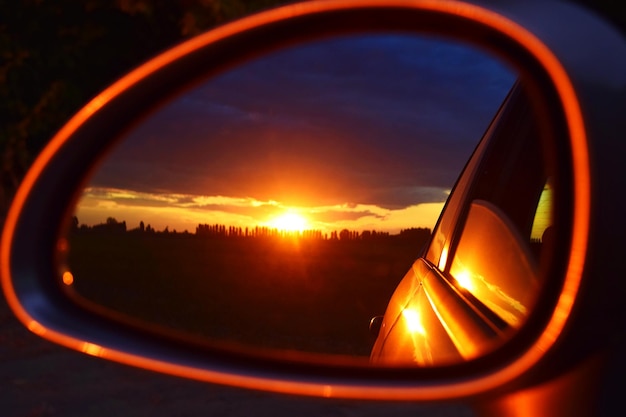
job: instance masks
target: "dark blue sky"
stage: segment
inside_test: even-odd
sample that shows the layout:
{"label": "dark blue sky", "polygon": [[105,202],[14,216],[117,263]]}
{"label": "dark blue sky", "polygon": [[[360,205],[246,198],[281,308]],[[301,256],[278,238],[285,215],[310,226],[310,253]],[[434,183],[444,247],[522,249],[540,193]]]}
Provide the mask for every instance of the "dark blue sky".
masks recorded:
{"label": "dark blue sky", "polygon": [[515,80],[515,74],[481,51],[440,39],[400,35],[370,35],[345,37],[303,45],[274,53],[216,77],[173,101],[133,132],[107,161],[94,180],[93,185],[151,193],[248,198],[264,201],[273,200],[288,205],[308,206],[369,204],[389,209],[398,209],[426,202],[442,201]]}

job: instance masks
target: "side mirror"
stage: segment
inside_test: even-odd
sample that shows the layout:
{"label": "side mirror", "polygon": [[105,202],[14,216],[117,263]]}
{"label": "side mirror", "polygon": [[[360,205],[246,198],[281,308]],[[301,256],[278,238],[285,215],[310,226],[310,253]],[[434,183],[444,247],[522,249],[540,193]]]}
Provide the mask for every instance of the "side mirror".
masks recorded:
{"label": "side mirror", "polygon": [[[560,370],[540,368],[540,364],[562,351],[567,341],[584,339],[569,318],[585,316],[595,304],[580,294],[581,285],[600,285],[593,295],[605,294],[603,285],[589,283],[589,250],[593,184],[589,147],[591,129],[613,113],[585,112],[591,84],[597,97],[604,95],[619,103],[618,89],[586,77],[584,65],[572,58],[572,45],[549,33],[550,24],[560,13],[571,14],[579,25],[590,27],[619,57],[626,47],[596,21],[567,6],[534,4],[493,10],[458,2],[314,1],[279,8],[227,25],[193,39],[155,58],[105,90],[67,123],[33,165],[15,199],[3,233],[1,260],[3,289],[14,312],[31,331],[54,342],[88,354],[144,368],[217,383],[296,394],[343,398],[439,400],[483,395],[509,384],[520,384],[528,374],[539,380],[553,378]],[[119,140],[141,129],[145,121],[185,91],[207,92],[197,87],[281,49],[336,37],[388,33],[457,41],[487,51],[512,68],[528,96],[541,154],[554,187],[553,226],[554,244],[526,269],[537,275],[536,284],[527,303],[529,309],[511,326],[505,313],[494,312],[507,294],[498,293],[494,302],[460,289],[461,275],[455,269],[466,247],[455,245],[464,226],[472,228],[476,212],[503,226],[499,230],[517,244],[517,234],[490,204],[467,204],[469,196],[488,201],[487,192],[499,186],[500,173],[483,170],[497,165],[468,165],[447,202],[446,212],[433,227],[434,234],[419,266],[425,274],[449,274],[450,293],[468,302],[463,306],[481,319],[493,314],[494,333],[500,325],[514,328],[488,347],[456,360],[418,367],[395,363],[373,366],[344,354],[305,354],[285,348],[251,349],[227,339],[201,339],[170,329],[166,331],[94,303],[75,291],[84,277],[66,266],[73,249],[80,246],[65,233],[72,228],[72,215],[91,175]],[[533,218],[516,217],[514,209],[505,216],[530,233]],[[369,325],[382,345],[386,322],[374,317]],[[213,223],[200,223],[197,232],[211,234]],[[117,224],[126,219],[111,217],[109,229],[123,228]],[[367,318],[384,311],[368,311],[362,324],[367,335]],[[226,97],[247,92],[234,86]],[[177,205],[191,204],[181,192]],[[611,142],[602,130],[598,143]],[[392,309],[407,307],[401,304],[388,306],[386,318]],[[474,155],[491,152],[487,144]],[[563,25],[563,31],[576,31],[573,25]],[[586,354],[581,350],[574,362],[582,360]],[[478,189],[480,184],[491,184],[486,191]],[[626,68],[622,59],[614,67]],[[613,58],[604,57],[607,68]],[[273,85],[278,96],[282,86]],[[429,299],[421,302],[446,303]]]}
{"label": "side mirror", "polygon": [[254,353],[267,349],[273,354],[317,354],[324,362],[330,355],[366,365],[372,348],[366,326],[372,314],[384,312],[395,287],[426,247],[443,206],[460,172],[515,82],[516,75],[507,65],[481,50],[437,37],[380,32],[323,38],[274,51],[205,80],[171,101],[130,130],[98,165],[75,208],[70,231],[65,235],[68,251],[57,268],[74,278],[63,286],[75,302],[106,310],[128,321],[209,344],[235,344]]}

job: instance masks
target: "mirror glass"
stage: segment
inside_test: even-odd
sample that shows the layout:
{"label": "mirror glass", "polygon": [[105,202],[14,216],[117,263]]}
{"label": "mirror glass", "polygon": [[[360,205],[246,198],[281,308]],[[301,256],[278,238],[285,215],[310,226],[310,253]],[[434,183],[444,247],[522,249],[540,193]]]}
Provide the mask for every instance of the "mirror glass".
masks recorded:
{"label": "mirror glass", "polygon": [[95,305],[117,319],[220,346],[230,346],[254,352],[319,354],[321,358],[350,357],[368,363],[377,329],[369,330],[371,318],[383,315],[397,286],[424,253],[443,207],[460,173],[517,79],[515,72],[482,50],[440,38],[399,34],[368,34],[320,40],[276,51],[214,77],[173,99],[131,130],[97,167],[75,209],[67,239],[69,251],[60,266],[60,278],[69,295],[85,305]]}

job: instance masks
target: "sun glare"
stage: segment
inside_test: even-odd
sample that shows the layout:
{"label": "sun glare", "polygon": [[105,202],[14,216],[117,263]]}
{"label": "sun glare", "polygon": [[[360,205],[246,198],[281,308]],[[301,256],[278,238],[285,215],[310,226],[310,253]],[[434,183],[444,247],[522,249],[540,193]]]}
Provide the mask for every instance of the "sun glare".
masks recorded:
{"label": "sun glare", "polygon": [[307,229],[308,226],[308,222],[306,218],[299,214],[291,212],[288,212],[277,217],[273,219],[269,222],[269,226],[277,229],[282,231],[291,232],[300,232]]}

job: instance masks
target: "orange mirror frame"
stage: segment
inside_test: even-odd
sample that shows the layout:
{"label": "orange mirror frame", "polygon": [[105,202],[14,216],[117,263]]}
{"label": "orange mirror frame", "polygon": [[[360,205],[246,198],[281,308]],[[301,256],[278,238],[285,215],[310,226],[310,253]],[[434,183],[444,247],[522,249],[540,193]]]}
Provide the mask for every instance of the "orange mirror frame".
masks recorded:
{"label": "orange mirror frame", "polygon": [[[32,166],[16,196],[7,220],[1,243],[2,286],[11,308],[26,327],[38,335],[61,345],[95,356],[164,373],[216,383],[279,392],[312,396],[375,399],[443,400],[481,394],[514,380],[532,368],[555,344],[567,323],[579,290],[587,246],[590,203],[590,183],[586,132],[576,90],[558,58],[540,39],[510,18],[478,6],[455,1],[351,0],[330,0],[290,5],[249,17],[201,35],[155,58],[129,74],[94,98],[55,136]],[[345,364],[305,363],[275,358],[255,358],[244,354],[182,343],[123,326],[70,304],[55,283],[55,250],[60,250],[58,237],[68,210],[76,200],[76,193],[92,165],[120,134],[163,101],[198,80],[270,50],[309,39],[364,31],[404,31],[435,34],[463,40],[488,49],[514,65],[530,83],[532,91],[545,112],[546,124],[566,133],[564,147],[568,150],[565,171],[570,166],[573,186],[571,216],[567,216],[568,244],[562,250],[563,263],[556,266],[554,283],[542,305],[510,344],[485,357],[453,366],[428,369],[368,368]]]}

